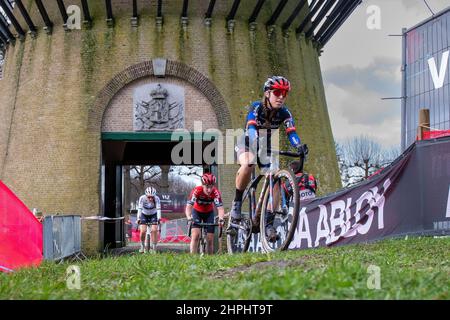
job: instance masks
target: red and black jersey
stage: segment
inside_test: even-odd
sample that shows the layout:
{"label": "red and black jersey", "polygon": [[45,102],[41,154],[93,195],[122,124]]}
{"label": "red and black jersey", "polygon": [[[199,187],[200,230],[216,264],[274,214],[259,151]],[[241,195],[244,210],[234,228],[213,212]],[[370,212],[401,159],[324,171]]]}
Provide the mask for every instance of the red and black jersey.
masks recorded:
{"label": "red and black jersey", "polygon": [[[294,175],[299,189],[300,199],[301,200],[303,200],[312,199],[316,197],[317,187],[317,181],[315,177],[311,174],[305,173],[298,173]],[[292,188],[291,185],[287,185],[283,183],[283,187],[285,191],[289,194],[293,193],[292,192]]]}
{"label": "red and black jersey", "polygon": [[315,193],[317,190],[317,182],[315,178],[312,174],[304,173],[297,173],[296,176],[296,181],[299,187],[300,192],[302,190],[308,189]]}
{"label": "red and black jersey", "polygon": [[221,195],[220,191],[215,187],[214,187],[209,195],[206,195],[203,190],[203,186],[196,186],[192,191],[187,202],[188,204],[192,205],[195,210],[202,213],[208,213],[213,211],[213,203],[217,207],[223,206]]}

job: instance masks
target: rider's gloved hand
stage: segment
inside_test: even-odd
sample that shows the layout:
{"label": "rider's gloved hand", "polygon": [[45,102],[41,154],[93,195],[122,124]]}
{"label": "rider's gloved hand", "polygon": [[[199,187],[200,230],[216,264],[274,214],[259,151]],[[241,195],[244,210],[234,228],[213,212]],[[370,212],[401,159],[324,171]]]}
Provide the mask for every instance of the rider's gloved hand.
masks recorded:
{"label": "rider's gloved hand", "polygon": [[219,226],[222,227],[223,227],[224,223],[224,219],[219,219]]}

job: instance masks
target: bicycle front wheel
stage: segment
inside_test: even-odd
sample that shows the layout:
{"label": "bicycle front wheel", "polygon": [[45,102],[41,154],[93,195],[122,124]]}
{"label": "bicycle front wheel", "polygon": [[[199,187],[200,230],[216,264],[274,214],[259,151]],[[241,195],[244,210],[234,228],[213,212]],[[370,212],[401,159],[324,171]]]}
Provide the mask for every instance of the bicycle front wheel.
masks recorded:
{"label": "bicycle front wheel", "polygon": [[293,239],[299,216],[300,201],[298,187],[296,183],[294,174],[288,170],[279,170],[273,177],[273,186],[266,188],[263,200],[260,224],[261,235],[260,239],[263,249],[267,252],[279,251],[286,250]]}
{"label": "bicycle front wheel", "polygon": [[205,255],[207,252],[207,242],[205,238],[204,240],[203,236],[201,240],[200,238],[199,245],[199,252],[201,256]]}
{"label": "bicycle front wheel", "polygon": [[[232,224],[231,217],[228,219],[227,238],[227,249],[229,254],[243,253],[248,251],[249,246],[251,241],[252,231],[252,226],[251,213],[254,206],[254,193],[252,189],[245,191],[243,197],[242,204],[241,217],[242,217],[240,222],[236,224]],[[230,234],[229,230],[233,231]]]}

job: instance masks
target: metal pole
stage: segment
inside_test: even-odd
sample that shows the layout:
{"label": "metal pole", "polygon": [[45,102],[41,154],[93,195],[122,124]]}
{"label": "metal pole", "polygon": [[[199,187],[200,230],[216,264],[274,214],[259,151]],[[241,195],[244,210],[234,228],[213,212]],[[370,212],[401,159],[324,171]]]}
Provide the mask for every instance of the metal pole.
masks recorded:
{"label": "metal pole", "polygon": [[6,20],[3,16],[4,15],[0,15],[0,32],[4,32],[2,33],[12,42],[16,41],[15,40],[15,38],[11,31],[9,29],[8,24]]}
{"label": "metal pole", "polygon": [[114,19],[113,15],[112,8],[111,0],[105,0],[106,9],[107,13],[107,17],[106,21],[108,26],[111,27],[114,25]]}
{"label": "metal pole", "polygon": [[51,33],[53,26],[53,24],[49,18],[48,14],[41,0],[35,0],[39,11],[46,25],[46,29],[47,33]]}
{"label": "metal pole", "polygon": [[420,109],[419,112],[419,121],[418,130],[419,140],[423,140],[423,136],[424,132],[429,132],[430,130],[430,110],[428,109]]}
{"label": "metal pole", "polygon": [[304,29],[311,20],[313,17],[322,6],[325,2],[325,0],[319,0],[319,2],[315,4],[315,5],[308,14],[303,20],[301,24],[297,27],[296,32],[297,34],[303,32],[304,30]]}
{"label": "metal pole", "polygon": [[305,32],[307,38],[308,38],[314,35],[314,31],[328,12],[332,7],[332,6],[336,4],[336,1],[334,0],[327,2],[320,11],[311,25]]}
{"label": "metal pole", "polygon": [[406,53],[407,39],[406,28],[402,28],[402,64],[401,68],[402,74],[402,87],[401,116],[401,151],[403,152],[406,148],[406,111],[406,103],[407,95],[406,97],[407,92],[406,87],[406,70],[407,66]]}
{"label": "metal pole", "polygon": [[280,0],[279,4],[278,5],[270,18],[266,23],[267,26],[274,25],[279,16],[287,3],[287,0]]}
{"label": "metal pole", "polygon": [[16,0],[15,2],[26,22],[29,27],[31,32],[34,33],[38,30],[37,29],[35,26],[22,2],[22,0]]}
{"label": "metal pole", "polygon": [[157,7],[157,17],[162,17],[162,0],[158,0]]}
{"label": "metal pole", "polygon": [[92,19],[90,15],[89,8],[87,0],[81,0],[82,4],[83,12],[84,16],[84,20],[89,23],[93,22],[92,21]]}
{"label": "metal pole", "polygon": [[68,19],[68,17],[65,5],[63,1],[64,0],[57,0],[57,3],[63,20],[63,24],[66,24]]}
{"label": "metal pole", "polygon": [[137,0],[133,0],[133,18],[137,18],[138,13],[137,4]]}
{"label": "metal pole", "polygon": [[238,8],[240,4],[240,0],[235,0],[233,3],[232,7],[229,14],[228,15],[226,19],[226,21],[233,20],[236,14]]}
{"label": "metal pole", "polygon": [[305,5],[306,3],[307,5],[307,0],[300,0],[297,6],[294,10],[293,12],[288,19],[284,22],[282,26],[282,30],[287,30],[291,25],[294,20],[298,15]]}
{"label": "metal pole", "polygon": [[205,14],[205,18],[207,19],[211,18],[212,13],[215,5],[216,0],[211,0],[208,7],[207,12]]}
{"label": "metal pole", "polygon": [[258,2],[255,7],[248,21],[249,24],[255,22],[263,5],[265,1],[266,0],[258,0]]}
{"label": "metal pole", "polygon": [[25,37],[25,33],[21,26],[13,14],[9,7],[6,3],[6,0],[0,0],[0,5],[3,9],[5,13],[8,17],[16,30],[21,38]]}
{"label": "metal pole", "polygon": [[188,4],[188,0],[184,0],[183,3],[182,9],[182,13],[181,17],[187,17]]}

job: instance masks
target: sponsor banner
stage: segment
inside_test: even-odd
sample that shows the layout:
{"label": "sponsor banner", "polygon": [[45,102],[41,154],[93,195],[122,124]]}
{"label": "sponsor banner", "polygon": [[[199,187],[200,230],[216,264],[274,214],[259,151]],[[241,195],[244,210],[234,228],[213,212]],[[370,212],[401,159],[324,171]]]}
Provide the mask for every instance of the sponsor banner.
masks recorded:
{"label": "sponsor banner", "polygon": [[[415,143],[408,149],[392,164],[376,175],[358,185],[324,197],[314,199],[301,207],[299,219],[295,234],[289,249],[301,249],[371,241],[385,238],[410,234],[433,235],[450,234],[450,137],[440,139],[421,141]],[[259,234],[253,236],[249,251],[260,251]]]}

